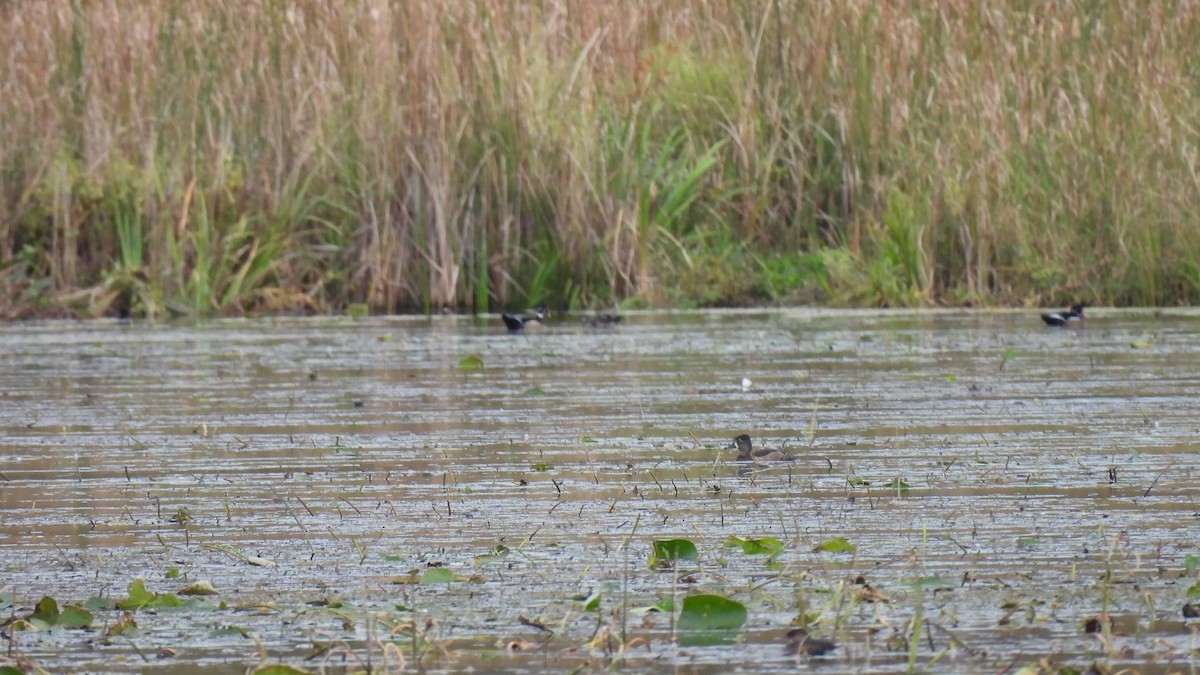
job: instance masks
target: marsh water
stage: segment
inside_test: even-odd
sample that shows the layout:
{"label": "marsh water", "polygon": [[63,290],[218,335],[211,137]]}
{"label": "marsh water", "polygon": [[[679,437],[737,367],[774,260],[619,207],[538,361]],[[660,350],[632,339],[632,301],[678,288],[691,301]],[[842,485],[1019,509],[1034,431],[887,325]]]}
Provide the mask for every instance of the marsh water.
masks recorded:
{"label": "marsh water", "polygon": [[[628,314],[619,326],[593,330],[564,317],[537,334],[509,335],[496,317],[238,320],[195,324],[31,323],[0,326],[0,607],[4,619],[28,617],[41,598],[92,608],[91,628],[4,629],[0,663],[78,672],[239,672],[272,662],[309,670],[561,672],[582,669],[789,672],[995,671],[1099,664],[1151,672],[1195,669],[1200,641],[1180,610],[1200,588],[1200,313],[1091,310],[1084,329],[1048,329],[1030,312],[858,312],[782,310]],[[744,628],[717,645],[680,645],[669,604],[697,594],[718,594],[746,605]],[[218,592],[126,613],[115,608],[138,578],[152,594],[174,594],[202,580]],[[749,468],[725,448],[740,432],[796,455],[792,463]],[[783,635],[798,622],[839,647],[823,657],[797,656]],[[700,555],[660,569],[648,564],[653,541],[690,539]],[[748,554],[729,537],[778,539],[782,551]]]}

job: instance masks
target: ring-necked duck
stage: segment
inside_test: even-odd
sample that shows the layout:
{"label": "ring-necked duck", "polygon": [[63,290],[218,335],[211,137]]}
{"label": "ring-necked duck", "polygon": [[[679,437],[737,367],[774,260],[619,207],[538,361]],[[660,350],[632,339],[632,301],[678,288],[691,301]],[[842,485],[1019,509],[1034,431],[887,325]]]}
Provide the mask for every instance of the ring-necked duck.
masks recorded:
{"label": "ring-necked duck", "polygon": [[787,651],[798,656],[822,656],[838,647],[833,641],[812,637],[805,628],[794,628],[786,634],[789,643]]}
{"label": "ring-necked duck", "polygon": [[1041,319],[1049,326],[1062,327],[1077,322],[1082,322],[1085,304],[1080,303],[1072,305],[1069,309],[1041,314]]}
{"label": "ring-necked duck", "polygon": [[753,449],[751,438],[746,433],[736,437],[733,444],[727,449],[738,449],[738,454],[735,461],[750,461],[758,463],[784,461],[793,461],[793,457],[781,449]]}
{"label": "ring-necked duck", "polygon": [[533,309],[533,316],[526,316],[502,314],[501,317],[510,332],[518,332],[528,328],[539,328],[544,327],[544,322],[545,318],[549,317],[550,313],[544,305],[540,305]]}
{"label": "ring-necked duck", "polygon": [[602,313],[591,316],[583,316],[580,320],[581,324],[587,327],[596,328],[600,328],[614,326],[622,321],[622,316],[615,314]]}

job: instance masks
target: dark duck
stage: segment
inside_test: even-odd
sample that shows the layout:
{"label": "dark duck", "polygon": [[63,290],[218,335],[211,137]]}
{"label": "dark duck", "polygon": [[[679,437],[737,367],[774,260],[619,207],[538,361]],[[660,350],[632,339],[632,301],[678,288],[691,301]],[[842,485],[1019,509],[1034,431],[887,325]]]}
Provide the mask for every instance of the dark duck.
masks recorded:
{"label": "dark duck", "polygon": [[1085,304],[1079,303],[1072,305],[1069,309],[1045,313],[1041,314],[1041,318],[1047,326],[1062,327],[1074,324],[1082,324]]}
{"label": "dark duck", "polygon": [[728,449],[738,449],[737,461],[747,461],[757,463],[764,463],[793,461],[793,457],[782,450],[762,448],[754,449],[750,436],[745,433],[736,437],[733,444]]}
{"label": "dark duck", "polygon": [[581,317],[580,321],[583,326],[591,328],[602,328],[615,326],[623,320],[619,314],[603,313],[593,315]]}
{"label": "dark duck", "polygon": [[544,321],[550,314],[545,305],[540,305],[533,309],[532,315],[518,315],[502,314],[501,317],[510,332],[520,332],[526,329],[532,329],[544,327]]}

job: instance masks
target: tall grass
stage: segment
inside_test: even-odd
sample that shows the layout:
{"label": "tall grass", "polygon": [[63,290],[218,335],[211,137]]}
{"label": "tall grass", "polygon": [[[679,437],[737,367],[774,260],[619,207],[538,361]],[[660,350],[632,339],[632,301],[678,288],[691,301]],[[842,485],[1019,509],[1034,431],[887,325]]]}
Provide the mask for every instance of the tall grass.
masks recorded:
{"label": "tall grass", "polygon": [[630,300],[651,304],[711,304],[800,299],[845,304],[1060,303],[1073,298],[1113,304],[1161,304],[1200,301],[1200,51],[1200,8],[1187,2],[1099,3],[1077,0],[996,7],[959,1],[610,0],[588,3],[422,0],[284,1],[172,0],[151,3],[66,1],[0,4],[0,315],[329,311],[364,302],[377,311],[601,304]]}

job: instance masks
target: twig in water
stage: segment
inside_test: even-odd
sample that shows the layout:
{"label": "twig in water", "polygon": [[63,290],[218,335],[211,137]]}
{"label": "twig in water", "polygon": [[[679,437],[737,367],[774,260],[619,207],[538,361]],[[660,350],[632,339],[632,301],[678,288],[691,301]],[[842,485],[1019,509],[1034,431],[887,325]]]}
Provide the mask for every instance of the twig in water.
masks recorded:
{"label": "twig in water", "polygon": [[1143,496],[1148,497],[1151,491],[1164,474],[1172,468],[1175,464],[1175,462],[1172,462],[1160,472],[1156,476],[1149,487],[1145,491]]}

